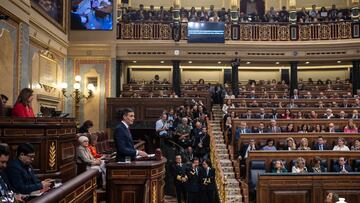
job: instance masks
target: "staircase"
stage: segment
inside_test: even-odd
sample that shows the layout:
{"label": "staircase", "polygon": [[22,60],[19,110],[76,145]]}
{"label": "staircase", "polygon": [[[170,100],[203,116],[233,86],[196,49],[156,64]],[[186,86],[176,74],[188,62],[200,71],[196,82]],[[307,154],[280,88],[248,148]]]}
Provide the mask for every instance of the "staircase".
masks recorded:
{"label": "staircase", "polygon": [[[214,105],[212,110],[213,114],[213,119],[209,122],[211,127],[212,133],[208,133],[213,136],[211,139],[215,139],[215,151],[213,152],[218,159],[214,161],[218,163],[220,172],[224,179],[223,182],[224,186],[225,194],[223,194],[224,202],[229,203],[235,202],[238,203],[243,203],[243,197],[241,193],[240,182],[236,178],[233,165],[229,155],[229,151],[225,143],[224,137],[221,131],[221,121],[223,117],[223,114],[221,110],[219,105]],[[222,197],[219,198],[222,199]]]}

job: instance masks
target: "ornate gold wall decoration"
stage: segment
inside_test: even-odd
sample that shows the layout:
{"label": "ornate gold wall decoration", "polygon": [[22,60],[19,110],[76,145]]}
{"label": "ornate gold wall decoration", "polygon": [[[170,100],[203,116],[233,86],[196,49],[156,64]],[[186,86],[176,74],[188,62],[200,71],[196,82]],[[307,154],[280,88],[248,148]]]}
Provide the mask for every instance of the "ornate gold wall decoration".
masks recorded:
{"label": "ornate gold wall decoration", "polygon": [[54,140],[52,143],[51,141],[51,144],[49,148],[49,166],[51,169],[55,169],[54,168],[56,164],[56,148]]}
{"label": "ornate gold wall decoration", "polygon": [[157,203],[158,202],[157,199],[157,185],[156,181],[153,181],[152,184],[152,192],[151,196],[152,200],[151,198],[152,203]]}
{"label": "ornate gold wall decoration", "polygon": [[[286,23],[239,23],[240,35],[239,41],[290,41],[290,24]],[[327,40],[348,39],[352,39],[352,31],[351,22],[336,22],[334,23],[329,23],[297,24],[299,36],[299,41],[310,40]],[[122,39],[134,39],[141,40],[145,39],[160,40],[172,40],[172,25],[169,23],[151,23],[145,22],[129,23],[121,22],[121,32],[119,38]],[[238,32],[237,28],[232,30],[231,24],[225,24],[225,40],[231,40],[232,32]],[[181,23],[181,40],[187,40],[187,23]]]}
{"label": "ornate gold wall decoration", "polygon": [[151,39],[152,37],[153,30],[152,27],[153,29],[153,24],[142,24],[141,27],[141,33],[140,38],[145,39]]}

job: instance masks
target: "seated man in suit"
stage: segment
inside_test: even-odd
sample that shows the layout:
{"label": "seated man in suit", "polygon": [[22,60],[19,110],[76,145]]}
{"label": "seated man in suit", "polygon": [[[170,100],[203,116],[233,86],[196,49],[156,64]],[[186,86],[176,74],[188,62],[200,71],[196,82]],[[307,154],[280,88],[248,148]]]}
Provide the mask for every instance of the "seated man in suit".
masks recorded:
{"label": "seated man in suit", "polygon": [[270,122],[270,125],[268,131],[270,133],[279,133],[281,132],[281,128],[278,126],[277,125],[276,120],[272,119]]}
{"label": "seated man in suit", "polygon": [[325,141],[322,136],[319,136],[317,139],[317,141],[315,145],[313,146],[312,150],[317,150],[321,151],[325,150],[329,150],[325,144]]}
{"label": "seated man in suit", "polygon": [[247,129],[247,125],[246,122],[242,121],[240,123],[240,127],[237,128],[235,132],[235,139],[238,140],[239,140],[241,134],[251,133],[251,131],[248,127]]}
{"label": "seated man in suit", "polygon": [[251,110],[249,109],[248,108],[246,113],[242,115],[242,118],[246,119],[250,119],[254,118],[254,115],[253,115]]}
{"label": "seated man in suit", "polygon": [[0,144],[0,187],[1,191],[0,198],[0,202],[16,202],[23,202],[23,196],[19,194],[15,194],[10,187],[10,185],[6,176],[3,172],[4,169],[6,168],[10,153],[9,154],[8,146],[3,144]]}
{"label": "seated man in suit", "polygon": [[117,151],[116,161],[125,161],[125,157],[128,157],[135,160],[136,156],[147,157],[147,153],[143,151],[137,150],[134,147],[133,141],[130,130],[129,131],[129,126],[133,124],[135,119],[135,115],[133,110],[129,108],[125,108],[124,110],[120,112],[120,118],[122,119],[121,123],[117,126],[114,132],[114,140]]}
{"label": "seated man in suit", "polygon": [[255,139],[251,139],[248,144],[243,145],[242,149],[239,150],[239,154],[238,159],[241,160],[245,160],[248,156],[249,152],[252,151],[258,150],[258,147],[257,149]]}
{"label": "seated man in suit", "polygon": [[350,166],[347,162],[347,160],[343,157],[339,157],[338,161],[334,166],[333,171],[336,172],[345,173],[352,172],[352,168]]}
{"label": "seated man in suit", "polygon": [[264,108],[260,108],[260,114],[259,112],[256,116],[257,119],[263,119],[261,120],[266,119],[268,118],[268,116],[265,112]]}
{"label": "seated man in suit", "polygon": [[260,133],[258,134],[267,133],[267,129],[265,127],[264,123],[260,122],[258,127],[255,129],[254,133]]}
{"label": "seated man in suit", "polygon": [[51,181],[49,180],[40,181],[36,176],[32,167],[31,164],[35,157],[35,151],[33,146],[29,143],[25,143],[18,146],[16,154],[16,158],[10,162],[8,166],[5,170],[5,172],[15,192],[23,194],[30,194],[30,193],[38,190],[45,191],[49,190],[51,185]]}

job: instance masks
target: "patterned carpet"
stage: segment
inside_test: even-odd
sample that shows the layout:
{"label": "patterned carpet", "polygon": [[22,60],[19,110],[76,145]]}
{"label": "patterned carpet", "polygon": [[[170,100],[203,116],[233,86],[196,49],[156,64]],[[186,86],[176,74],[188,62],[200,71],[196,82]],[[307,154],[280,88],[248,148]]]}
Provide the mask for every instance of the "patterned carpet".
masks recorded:
{"label": "patterned carpet", "polygon": [[176,197],[172,196],[165,196],[165,201],[163,202],[168,203],[176,203]]}

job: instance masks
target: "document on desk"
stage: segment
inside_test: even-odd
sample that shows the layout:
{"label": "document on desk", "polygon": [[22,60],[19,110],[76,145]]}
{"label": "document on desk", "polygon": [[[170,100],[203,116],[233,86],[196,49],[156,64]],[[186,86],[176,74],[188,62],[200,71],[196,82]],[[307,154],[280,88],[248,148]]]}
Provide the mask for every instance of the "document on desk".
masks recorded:
{"label": "document on desk", "polygon": [[[152,158],[155,157],[155,154],[148,154],[148,158]],[[143,157],[139,155],[135,157],[137,158],[136,159],[142,158]]]}
{"label": "document on desk", "polygon": [[29,196],[36,197],[40,196],[45,192],[41,192],[41,190],[36,190],[38,191],[34,191],[29,194]]}

